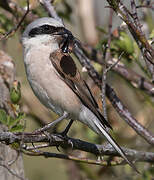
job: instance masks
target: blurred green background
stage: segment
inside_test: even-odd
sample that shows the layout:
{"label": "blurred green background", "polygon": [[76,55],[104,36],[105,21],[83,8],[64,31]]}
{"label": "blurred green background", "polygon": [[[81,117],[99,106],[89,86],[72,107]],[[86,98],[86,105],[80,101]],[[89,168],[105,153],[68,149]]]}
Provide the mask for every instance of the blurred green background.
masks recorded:
{"label": "blurred green background", "polygon": [[[25,173],[29,180],[42,180],[59,179],[68,180],[73,178],[75,180],[90,179],[94,180],[101,179],[109,179],[113,178],[117,180],[129,179],[140,180],[151,180],[154,175],[154,169],[153,165],[146,163],[137,163],[136,165],[141,173],[141,175],[137,175],[129,166],[105,167],[101,167],[94,165],[82,164],[64,160],[27,156],[23,155],[25,168]],[[107,4],[100,0],[79,0],[75,1],[71,0],[57,0],[55,3],[56,10],[64,20],[66,27],[72,31],[74,35],[84,43],[92,46],[102,52],[102,45],[106,43],[108,36],[109,8],[105,8]],[[23,61],[22,48],[20,41],[21,33],[19,30],[14,36],[5,41],[0,41],[0,48],[9,54],[14,60],[16,67],[16,74],[17,80],[21,82],[21,86],[22,98],[20,102],[21,108],[27,114],[26,121],[26,130],[24,131],[30,132],[46,123],[57,118],[57,115],[49,111],[42,105],[40,103],[34,95],[26,79]],[[154,99],[142,91],[133,87],[131,83],[126,80],[115,72],[112,71],[108,73],[107,81],[115,90],[118,96],[138,121],[152,132],[154,133]],[[130,148],[147,151],[153,151],[154,149],[139,136],[122,120],[108,101],[107,102],[107,108],[108,116],[114,130],[113,136],[114,136],[120,145]],[[113,57],[117,57],[117,54],[122,51],[128,51],[128,48],[133,49],[120,61],[127,67],[142,75],[150,80],[149,74],[140,67],[146,68],[139,51],[127,30],[123,30],[127,35],[128,40],[126,43],[130,42],[130,46],[125,49],[121,49],[121,43],[119,46],[119,41],[113,40],[112,49],[112,53]],[[105,142],[85,126],[78,122],[75,122],[72,127],[69,133],[69,136],[82,139],[86,141],[103,144],[101,143]],[[139,11],[140,18],[143,25],[143,29],[148,39],[154,29],[153,12],[149,9],[143,9]],[[10,30],[15,22],[13,15],[0,6],[0,31]],[[33,9],[32,13],[41,17],[48,15],[36,0],[31,0],[30,3]],[[92,89],[101,107],[100,92],[86,73],[84,75]],[[85,157],[98,158],[93,155],[83,152],[69,150],[68,153]],[[118,28],[122,24],[121,20],[114,14],[112,31]],[[59,125],[54,130],[61,132],[67,124],[67,119]],[[24,1],[13,0],[13,1],[23,8],[27,3]],[[93,62],[94,65],[99,72],[102,73],[102,67]],[[56,148],[53,147],[43,150],[46,151],[58,152]],[[21,30],[22,32],[26,23],[26,21]],[[62,153],[66,151],[59,149]],[[18,14],[19,18],[22,14]]]}

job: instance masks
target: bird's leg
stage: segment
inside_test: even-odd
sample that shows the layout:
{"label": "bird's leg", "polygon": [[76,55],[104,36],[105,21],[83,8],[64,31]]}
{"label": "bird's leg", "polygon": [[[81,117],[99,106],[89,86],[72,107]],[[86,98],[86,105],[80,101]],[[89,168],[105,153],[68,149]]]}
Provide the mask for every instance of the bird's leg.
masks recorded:
{"label": "bird's leg", "polygon": [[[67,134],[74,121],[71,119],[69,123],[66,127],[62,133],[60,133],[60,135],[67,138]],[[69,143],[71,146],[73,150],[73,144],[70,139]],[[56,146],[57,150],[60,152],[59,146]]]}
{"label": "bird's leg", "polygon": [[59,133],[63,136],[67,136],[67,134],[74,121],[71,119],[69,123],[66,127],[62,133]]}
{"label": "bird's leg", "polygon": [[64,119],[68,117],[70,115],[66,112],[64,112],[63,115],[54,121],[48,124],[41,128],[34,131],[33,133],[36,134],[40,133],[47,130],[56,125]]}

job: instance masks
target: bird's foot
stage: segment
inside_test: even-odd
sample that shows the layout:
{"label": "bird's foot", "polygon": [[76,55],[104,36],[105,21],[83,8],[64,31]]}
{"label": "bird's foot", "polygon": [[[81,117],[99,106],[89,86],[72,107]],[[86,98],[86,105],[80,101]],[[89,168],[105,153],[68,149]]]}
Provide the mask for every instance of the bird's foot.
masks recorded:
{"label": "bird's foot", "polygon": [[62,133],[60,133],[62,137],[67,137],[68,132],[73,123],[73,119],[72,121],[71,119],[69,123]]}

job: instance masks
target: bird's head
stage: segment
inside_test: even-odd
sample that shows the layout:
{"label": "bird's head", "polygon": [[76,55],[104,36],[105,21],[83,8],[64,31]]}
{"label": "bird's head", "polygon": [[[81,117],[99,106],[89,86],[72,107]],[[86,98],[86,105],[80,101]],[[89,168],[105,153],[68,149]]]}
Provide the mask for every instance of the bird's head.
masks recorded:
{"label": "bird's head", "polygon": [[22,38],[21,40],[24,47],[31,45],[36,46],[44,44],[45,45],[51,45],[55,43],[59,44],[60,48],[65,52],[68,51],[68,41],[69,41],[74,38],[73,37],[72,33],[68,30],[67,30],[62,22],[57,20],[53,18],[47,17],[43,17],[45,18],[40,18],[34,21],[27,26],[22,36]]}

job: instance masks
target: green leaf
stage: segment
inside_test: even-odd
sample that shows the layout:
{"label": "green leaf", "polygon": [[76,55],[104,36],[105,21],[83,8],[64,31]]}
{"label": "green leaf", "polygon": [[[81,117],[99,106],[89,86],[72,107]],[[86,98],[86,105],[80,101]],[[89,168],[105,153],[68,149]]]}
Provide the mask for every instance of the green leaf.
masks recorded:
{"label": "green leaf", "polygon": [[21,145],[17,142],[13,143],[12,142],[11,146],[13,149],[18,150],[19,150],[20,146]]}
{"label": "green leaf", "polygon": [[10,132],[23,132],[24,128],[24,126],[20,124],[19,124],[15,126],[10,129]]}
{"label": "green leaf", "polygon": [[12,88],[10,94],[10,96],[12,103],[18,103],[21,97],[21,93],[20,92],[15,90],[15,89]]}
{"label": "green leaf", "polygon": [[19,121],[25,118],[26,117],[25,113],[21,112],[20,111],[17,118]]}
{"label": "green leaf", "polygon": [[17,103],[18,103],[21,97],[21,93],[20,84],[18,81],[14,81],[13,84],[13,86],[10,91],[10,96],[12,103],[16,104]]}
{"label": "green leaf", "polygon": [[5,30],[6,31],[10,30],[11,29],[13,25],[12,21],[7,18],[4,14],[0,13],[0,22],[1,28]]}
{"label": "green leaf", "polygon": [[12,123],[15,119],[13,117],[9,116],[7,116],[7,124],[9,128],[12,124]]}
{"label": "green leaf", "polygon": [[106,30],[103,28],[98,26],[96,27],[98,31],[104,34],[107,34]]}
{"label": "green leaf", "polygon": [[14,126],[18,124],[19,123],[20,119],[16,118],[15,119],[9,116],[8,117],[8,125],[9,129]]}
{"label": "green leaf", "polygon": [[11,127],[12,127],[19,124],[21,120],[25,118],[25,114],[23,113],[19,113],[17,118],[13,119],[14,118],[9,117],[8,126]]}
{"label": "green leaf", "polygon": [[120,36],[119,39],[115,39],[114,43],[118,48],[119,46],[120,50],[126,52],[128,54],[133,54],[134,50],[133,40],[132,40],[126,32],[120,32]]}
{"label": "green leaf", "polygon": [[7,116],[6,112],[2,109],[0,109],[0,122],[3,124],[7,125]]}

